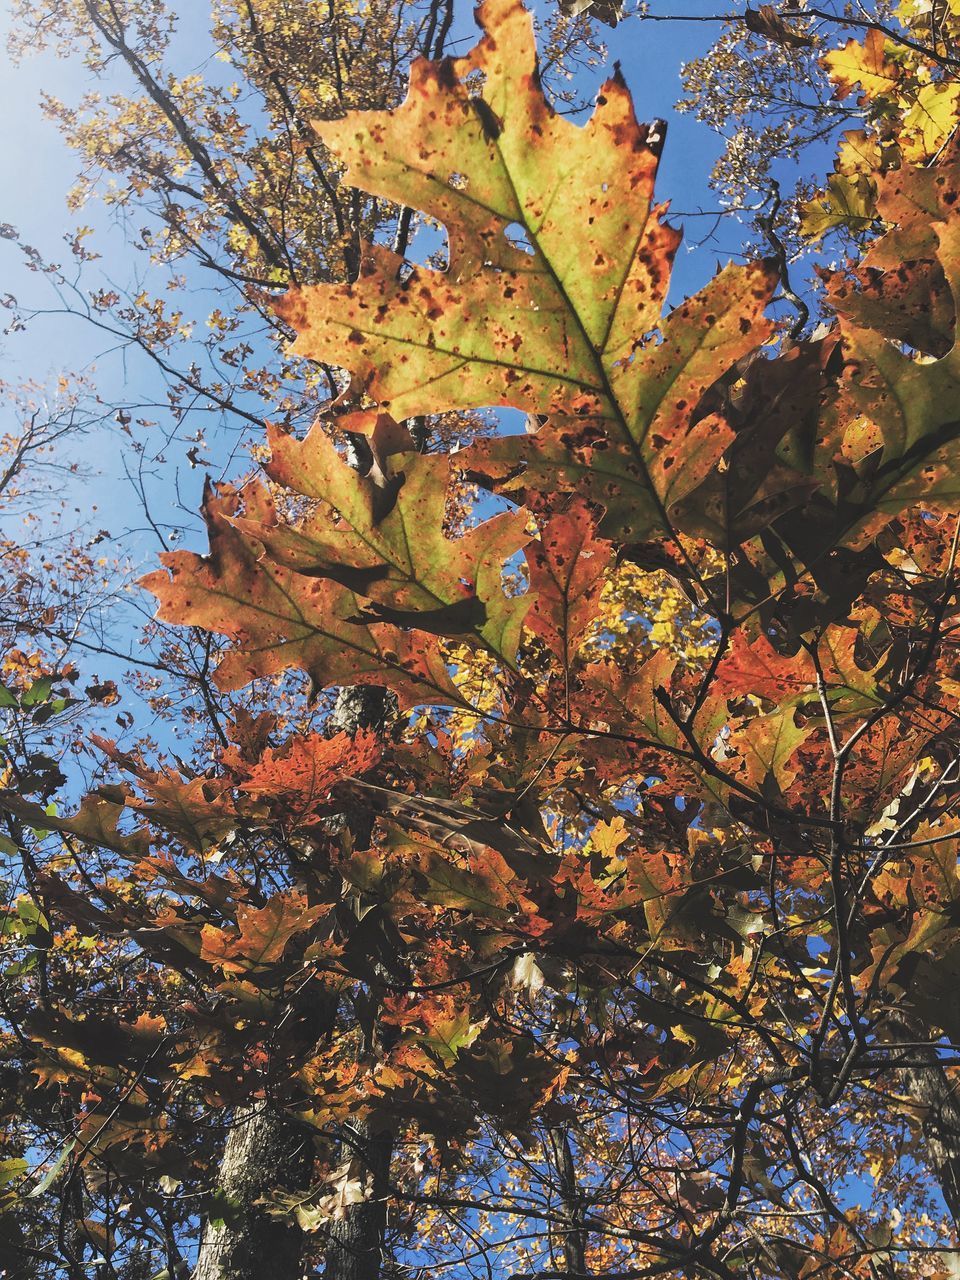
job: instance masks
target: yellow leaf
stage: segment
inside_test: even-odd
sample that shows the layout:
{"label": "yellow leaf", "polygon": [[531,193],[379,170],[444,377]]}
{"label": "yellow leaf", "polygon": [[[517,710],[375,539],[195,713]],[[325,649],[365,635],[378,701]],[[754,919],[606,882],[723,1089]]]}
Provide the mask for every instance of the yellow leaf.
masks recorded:
{"label": "yellow leaf", "polygon": [[863,173],[848,177],[841,173],[834,173],[829,177],[826,192],[802,204],[800,210],[800,229],[803,236],[812,240],[818,240],[829,230],[843,226],[852,231],[861,231],[869,227],[876,217],[876,184]]}
{"label": "yellow leaf", "polygon": [[960,98],[960,83],[940,83],[923,85],[918,91],[915,102],[904,118],[903,125],[904,142],[903,147],[905,159],[915,163],[922,163],[936,154],[956,125]]}
{"label": "yellow leaf", "polygon": [[595,849],[606,859],[612,859],[616,857],[618,849],[628,838],[624,817],[617,816],[610,822],[601,822],[596,825],[591,835],[591,841]]}
{"label": "yellow leaf", "polygon": [[862,44],[853,38],[841,49],[834,50],[823,57],[822,62],[835,86],[834,98],[841,99],[849,95],[855,85],[859,84],[862,98],[870,102],[881,96],[891,97],[895,95],[900,77],[900,67],[886,58],[885,39],[879,31],[869,30]]}

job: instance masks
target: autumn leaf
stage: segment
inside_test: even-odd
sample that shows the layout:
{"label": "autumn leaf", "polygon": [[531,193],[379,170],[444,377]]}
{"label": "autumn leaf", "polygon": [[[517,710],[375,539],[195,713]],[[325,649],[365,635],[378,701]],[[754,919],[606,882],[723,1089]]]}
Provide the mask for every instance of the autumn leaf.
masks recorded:
{"label": "autumn leaf", "polygon": [[143,827],[130,831],[122,827],[125,805],[113,798],[93,793],[84,797],[76,814],[63,819],[37,803],[25,799],[14,791],[0,791],[0,809],[17,817],[35,830],[57,831],[85,842],[111,850],[133,860],[139,860],[149,851],[149,831]]}
{"label": "autumn leaf", "polygon": [[553,516],[545,526],[538,541],[530,543],[525,550],[530,576],[530,591],[535,601],[527,618],[527,626],[544,641],[565,670],[569,665],[585,632],[595,623],[600,595],[611,565],[613,549],[609,543],[596,537],[594,517],[586,503],[573,499],[566,510]]}
{"label": "autumn leaf", "polygon": [[352,1206],[362,1204],[370,1195],[370,1176],[365,1171],[361,1161],[355,1158],[333,1169],[324,1179],[322,1185],[328,1189],[325,1194],[307,1199],[300,1198],[287,1204],[282,1199],[276,1207],[277,1216],[292,1213],[301,1229],[306,1232],[313,1232],[330,1223],[340,1221],[347,1215]]}
{"label": "autumn leaf", "polygon": [[598,712],[612,725],[646,737],[667,747],[676,747],[681,741],[679,730],[664,705],[661,695],[669,689],[677,661],[666,649],[660,649],[635,672],[625,671],[610,663],[598,662],[587,667],[583,673],[584,684],[596,695]]}
{"label": "autumn leaf", "polygon": [[[946,154],[935,173],[910,168],[887,176],[879,198],[885,214],[897,222],[869,251],[869,266],[852,278],[839,271],[828,276],[828,291],[837,300],[838,330],[821,344],[819,369],[815,343],[751,365],[736,407],[737,437],[728,454],[734,505],[713,476],[690,496],[692,528],[722,545],[733,546],[745,535],[759,535],[743,578],[732,567],[730,593],[749,598],[757,588],[756,569],[768,583],[764,590],[774,597],[802,572],[810,575],[820,598],[796,603],[791,611],[794,640],[816,624],[841,620],[879,561],[874,540],[892,519],[918,503],[935,512],[956,511],[959,501],[956,457],[960,424],[953,409],[960,393],[960,357],[956,343],[956,302],[960,238],[955,217],[949,214],[960,190],[960,162]],[[790,376],[790,365],[807,367],[808,382]],[[773,481],[768,508],[764,491],[768,475]],[[767,394],[779,390],[786,412]],[[938,358],[917,357],[926,348]]]}
{"label": "autumn leaf", "polygon": [[[641,127],[619,76],[603,85],[594,117],[582,128],[551,110],[538,83],[531,19],[517,0],[490,0],[477,11],[486,35],[471,55],[452,61],[414,63],[407,100],[393,112],[356,113],[316,125],[319,135],[347,165],[346,181],[374,194],[422,211],[446,226],[450,245],[446,271],[406,266],[384,246],[367,244],[357,281],[292,289],[278,305],[283,318],[299,332],[294,350],[312,359],[345,364],[353,374],[352,397],[367,396],[397,419],[454,408],[509,405],[553,418],[527,445],[530,466],[550,469],[557,483],[579,473],[589,487],[587,494],[608,507],[607,526],[635,536],[670,528],[666,511],[713,467],[731,437],[715,423],[696,434],[694,412],[701,396],[723,370],[763,341],[771,329],[762,316],[776,277],[767,266],[729,267],[665,319],[660,316],[679,234],[662,221],[663,208],[653,206],[653,186],[664,126]],[[600,467],[594,475],[563,444],[573,421],[590,426]]]}
{"label": "autumn leaf", "polygon": [[248,769],[238,789],[254,798],[276,799],[295,814],[304,815],[329,802],[331,788],[341,779],[366,773],[380,758],[380,747],[375,734],[363,730],[355,735],[339,734],[329,737],[315,734],[302,738],[294,738],[281,749],[266,748],[254,766]]}
{"label": "autumn leaf", "polygon": [[917,91],[915,100],[903,119],[903,148],[905,159],[920,165],[936,154],[956,127],[958,105],[960,101],[960,85],[950,82],[921,85]]}
{"label": "autumn leaf", "polygon": [[593,846],[603,857],[609,861],[615,858],[619,848],[629,837],[625,820],[621,815],[617,815],[609,822],[601,822],[596,825],[591,833],[591,842]]}
{"label": "autumn leaf", "polygon": [[800,204],[800,232],[811,241],[819,240],[829,231],[843,226],[855,234],[869,229],[876,219],[876,184],[872,178],[862,173],[850,176],[840,173],[834,173],[828,177],[826,191]]}
{"label": "autumn leaf", "polygon": [[862,42],[852,38],[840,49],[830,51],[821,60],[835,86],[834,98],[841,99],[847,97],[858,84],[864,99],[870,101],[882,96],[895,96],[901,73],[897,64],[886,56],[886,38],[880,30],[870,29]]}
{"label": "autumn leaf", "polygon": [[816,431],[824,402],[830,399],[837,371],[842,365],[838,339],[833,336],[786,349],[775,359],[756,358],[744,362],[736,398],[737,434],[725,458],[725,468],[715,468],[676,510],[681,527],[729,551],[766,530],[786,514],[805,507],[821,482],[809,473],[807,435]]}
{"label": "autumn leaf", "polygon": [[446,1067],[453,1065],[461,1051],[473,1044],[482,1030],[483,1024],[472,1022],[468,1011],[464,1010],[430,1018],[428,1032],[420,1037],[420,1043]]}
{"label": "autumn leaf", "polygon": [[118,795],[126,807],[135,811],[147,821],[177,835],[197,849],[205,849],[233,831],[237,823],[237,813],[229,793],[229,781],[225,778],[212,779],[204,776],[189,776],[168,767],[150,767],[137,752],[129,753],[119,749],[114,741],[92,733],[91,742],[110,761],[135,779],[136,792],[129,787],[105,789],[104,801]]}
{"label": "autumn leaf", "polygon": [[363,782],[359,789],[367,803],[399,826],[419,832],[458,852],[481,862],[489,850],[495,850],[514,874],[519,874],[532,883],[547,881],[555,859],[534,839],[515,827],[505,814],[489,814],[443,798],[424,796],[409,796]]}
{"label": "autumn leaf", "polygon": [[682,948],[697,937],[700,927],[695,897],[689,897],[690,878],[685,868],[657,849],[648,850],[642,848],[621,854],[625,882],[623,894],[625,900],[641,906],[651,944],[667,949]]}
{"label": "autumn leaf", "polygon": [[953,184],[943,182],[944,165],[935,170],[904,168],[885,175],[877,187],[876,214],[888,226],[885,234],[874,241],[853,271],[824,273],[830,306],[848,322],[942,358],[953,345],[956,326],[955,303],[939,257],[940,244],[935,226],[950,215],[949,195]]}
{"label": "autumn leaf", "polygon": [[790,48],[811,47],[814,43],[813,38],[790,27],[778,13],[772,4],[765,4],[754,10],[748,7],[744,14],[744,21],[748,29],[765,37],[775,43]]}
{"label": "autumn leaf", "polygon": [[293,890],[275,894],[261,909],[239,904],[236,915],[237,934],[208,925],[201,932],[201,958],[230,972],[240,972],[246,968],[273,964],[281,958],[288,943],[295,935],[310,928],[327,910],[323,905],[308,907],[303,893]]}
{"label": "autumn leaf", "polygon": [[172,1037],[168,1034],[164,1020],[150,1014],[143,1014],[127,1022],[102,1013],[96,1017],[78,1016],[64,1006],[35,1010],[31,1017],[31,1028],[38,1041],[55,1052],[63,1066],[82,1076],[89,1073],[95,1064],[116,1067],[172,1047]]}
{"label": "autumn leaf", "polygon": [[510,664],[514,663],[521,625],[531,599],[505,596],[501,583],[502,565],[528,541],[526,512],[496,515],[453,539],[444,534],[444,507],[452,458],[444,455],[392,454],[390,475],[363,476],[341,459],[320,422],[303,442],[270,427],[271,461],[267,468],[273,480],[323,505],[294,526],[239,518],[237,526],[262,543],[272,561],[307,578],[328,578],[370,600],[358,612],[367,621],[383,620],[448,636],[474,632],[496,656]]}
{"label": "autumn leaf", "polygon": [[[854,548],[862,547],[890,518],[920,501],[940,510],[956,510],[960,495],[957,479],[957,440],[960,430],[954,407],[960,391],[960,351],[956,344],[956,320],[947,353],[933,362],[918,360],[875,331],[861,327],[841,314],[840,323],[850,356],[849,377],[844,389],[849,399],[839,401],[837,409],[846,415],[842,430],[843,449],[849,462],[862,473],[865,494],[840,541]],[[960,228],[955,218],[933,224],[938,241],[937,259],[956,299],[960,261]],[[940,173],[943,198],[960,191],[960,164],[955,162]]]}
{"label": "autumn leaf", "polygon": [[431,848],[426,845],[420,851],[417,861],[417,868],[425,883],[424,896],[426,901],[445,907],[470,912],[485,920],[504,921],[510,914],[518,887],[515,882],[511,894],[511,881],[516,881],[501,857],[491,850],[470,857],[466,866],[458,866],[445,851],[438,847]]}
{"label": "autumn leaf", "polygon": [[813,654],[801,645],[795,653],[779,653],[762,633],[750,641],[741,629],[734,633],[728,651],[717,665],[715,690],[733,696],[753,695],[783,707],[805,703],[808,714],[819,714],[820,680],[822,676],[823,696],[834,714],[860,712],[878,703],[875,673],[860,668],[855,657],[856,632],[852,628],[833,625],[826,628],[818,646],[819,673]]}
{"label": "autumn leaf", "polygon": [[148,796],[144,799],[134,796],[128,797],[126,803],[163,829],[184,836],[194,848],[203,849],[217,842],[236,828],[237,813],[229,797],[221,793],[226,790],[225,783],[213,784],[203,777],[186,780],[169,774],[158,775],[148,788]]}
{"label": "autumn leaf", "polygon": [[769,783],[773,782],[783,792],[787,791],[797,774],[799,766],[793,761],[797,751],[812,731],[812,726],[798,724],[794,710],[788,706],[769,714],[738,720],[732,724],[726,746],[737,753],[742,764],[729,772],[761,794],[768,794]]}
{"label": "autumn leaf", "polygon": [[776,703],[793,700],[815,688],[817,681],[816,668],[810,655],[801,648],[798,653],[785,655],[777,652],[763,634],[750,641],[741,629],[734,633],[729,650],[717,665],[716,684],[718,690],[739,696],[749,694]]}
{"label": "autumn leaf", "polygon": [[[294,666],[306,671],[319,688],[334,684],[388,683],[406,704],[460,701],[436,644],[387,624],[362,621],[364,601],[330,578],[310,579],[263,557],[262,545],[233,523],[241,508],[240,493],[208,490],[204,504],[211,549],[207,558],[187,552],[164,553],[165,569],[146,575],[141,584],[159,598],[158,617],[170,622],[198,626],[226,636],[234,643],[217,668],[216,681],[223,690],[237,689],[259,677],[270,676]],[[265,529],[276,523],[273,507],[263,489],[253,484],[243,489],[243,518]]]}

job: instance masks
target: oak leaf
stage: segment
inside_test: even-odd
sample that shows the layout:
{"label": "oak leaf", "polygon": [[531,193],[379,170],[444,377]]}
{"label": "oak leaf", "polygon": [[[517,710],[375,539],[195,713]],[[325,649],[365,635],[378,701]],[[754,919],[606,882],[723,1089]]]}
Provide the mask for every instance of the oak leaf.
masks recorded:
{"label": "oak leaf", "polygon": [[[779,653],[762,633],[750,641],[740,629],[733,634],[729,650],[717,665],[715,689],[732,697],[755,696],[783,707],[803,702],[809,713],[819,714],[820,681],[814,656],[802,646],[793,654]],[[830,626],[825,629],[817,653],[825,698],[833,712],[862,712],[878,703],[875,672],[861,669],[855,658],[856,631],[850,627]]]}
{"label": "oak leaf", "polygon": [[473,1023],[468,1010],[460,1010],[447,1013],[429,1019],[427,1032],[420,1037],[420,1043],[447,1068],[453,1065],[461,1051],[473,1044],[483,1028],[483,1023]]}
{"label": "oak leaf", "polygon": [[800,230],[802,235],[813,241],[819,240],[829,231],[843,227],[856,234],[869,229],[876,219],[876,184],[873,178],[863,173],[851,175],[833,173],[828,177],[826,191],[800,204]]}
{"label": "oak leaf", "polygon": [[310,928],[327,910],[323,905],[308,908],[304,894],[291,890],[274,895],[259,909],[240,903],[236,912],[237,932],[225,931],[206,925],[201,932],[201,958],[222,967],[227,971],[239,971],[252,966],[273,964],[280,959],[289,941],[298,933]]}
{"label": "oak leaf", "polygon": [[929,169],[902,168],[884,176],[876,192],[876,213],[888,227],[884,235],[873,242],[853,271],[825,273],[829,303],[836,313],[847,321],[938,357],[945,356],[953,344],[956,325],[955,305],[939,255],[940,244],[935,227],[951,215],[950,194],[955,185],[942,181],[948,164]]}
{"label": "oak leaf", "polygon": [[574,498],[566,510],[553,516],[542,530],[539,541],[531,542],[525,550],[534,602],[527,619],[527,627],[540,637],[556,656],[564,670],[569,666],[584,635],[596,621],[598,603],[613,558],[613,549],[610,543],[598,538],[594,532],[596,521],[587,504]]}
{"label": "oak leaf", "polygon": [[242,792],[255,798],[279,799],[285,807],[302,816],[329,802],[331,788],[343,778],[366,772],[379,760],[380,750],[376,735],[368,731],[361,731],[354,735],[343,734],[327,737],[317,734],[294,738],[282,749],[267,748],[256,763],[247,772],[239,787]]}
{"label": "oak leaf", "polygon": [[[460,701],[436,643],[391,625],[361,621],[363,600],[330,578],[309,579],[264,557],[262,545],[234,522],[241,510],[241,495],[229,487],[207,490],[204,507],[211,547],[206,558],[189,552],[166,553],[162,558],[166,568],[147,575],[141,582],[160,602],[158,617],[169,622],[197,626],[227,636],[233,644],[216,670],[216,683],[224,690],[237,689],[259,677],[271,676],[295,666],[307,672],[316,686],[388,682],[404,704]],[[242,494],[243,518],[264,531],[276,521],[272,503],[260,485],[247,485]]]}
{"label": "oak leaf", "polygon": [[863,99],[872,101],[878,98],[895,96],[901,75],[900,66],[886,56],[886,37],[878,30],[870,29],[862,42],[852,38],[840,49],[833,50],[823,56],[822,63],[835,85],[834,98],[841,99],[847,97],[856,85],[860,86]]}
{"label": "oak leaf", "polygon": [[[353,375],[351,397],[367,396],[396,419],[458,408],[509,405],[554,419],[523,447],[495,444],[485,453],[487,469],[508,466],[512,448],[522,464],[546,470],[567,489],[578,475],[590,496],[608,507],[607,525],[634,536],[669,528],[668,508],[701,480],[729,443],[730,433],[716,424],[698,432],[694,415],[702,394],[725,368],[764,341],[771,328],[762,316],[777,277],[770,266],[729,267],[666,318],[660,317],[679,234],[661,220],[665,209],[653,205],[653,183],[663,138],[663,125],[640,126],[620,75],[603,85],[593,118],[582,128],[552,110],[540,89],[531,19],[518,0],[488,0],[477,12],[485,36],[471,54],[455,60],[414,62],[407,99],[393,112],[355,113],[316,125],[318,135],[346,163],[346,181],[373,194],[421,211],[447,228],[449,245],[447,270],[408,266],[384,246],[366,245],[357,281],[290,289],[277,308],[298,334],[294,350],[308,358],[346,365]],[[586,428],[594,439],[583,460],[564,437],[580,438]]]}
{"label": "oak leaf", "polygon": [[[860,476],[859,502],[839,504],[843,520],[835,541],[856,550],[866,545],[891,518],[917,503],[939,511],[955,511],[960,500],[957,460],[960,423],[955,407],[960,397],[960,357],[955,318],[946,355],[931,361],[919,359],[888,339],[884,333],[860,326],[841,312],[839,319],[848,354],[848,374],[833,413],[824,415],[835,448]],[[954,317],[960,280],[960,225],[955,218],[934,223],[939,264],[954,296]],[[960,162],[954,162],[939,173],[944,198],[960,193]]]}
{"label": "oak leaf", "polygon": [[[730,548],[745,535],[756,537],[749,555],[732,563],[730,597],[753,606],[758,598],[774,597],[806,573],[816,590],[794,600],[789,611],[789,634],[796,639],[823,624],[844,619],[872,573],[884,565],[874,539],[893,518],[920,504],[928,511],[950,513],[960,505],[958,457],[960,378],[956,297],[960,284],[960,227],[950,211],[960,196],[960,159],[947,153],[934,170],[903,169],[886,177],[880,198],[885,217],[897,223],[870,248],[868,265],[851,278],[839,272],[828,277],[828,289],[837,303],[838,325],[823,344],[807,344],[773,360],[755,360],[744,379],[744,389],[726,411],[737,426],[736,440],[727,456],[733,502],[713,476],[688,498],[691,508],[682,525]],[[771,461],[773,506],[766,508],[764,471],[754,465],[757,458]],[[809,380],[789,377],[791,363],[807,365]],[[779,387],[785,394],[786,415],[769,396]]]}
{"label": "oak leaf", "polygon": [[96,846],[108,849],[132,860],[139,860],[149,851],[150,841],[149,832],[143,827],[128,832],[121,827],[125,811],[126,793],[121,793],[120,800],[94,793],[85,796],[76,814],[70,817],[62,818],[49,812],[44,806],[28,800],[13,790],[0,790],[0,810],[12,814],[35,830],[54,830]]}
{"label": "oak leaf", "polygon": [[766,795],[771,782],[775,782],[781,792],[786,792],[796,776],[800,766],[795,760],[796,753],[812,731],[812,725],[798,725],[793,707],[787,706],[765,715],[748,718],[732,723],[726,746],[736,751],[740,761],[739,767],[729,771],[754,790]]}
{"label": "oak leaf", "polygon": [[320,422],[302,442],[271,427],[267,431],[272,455],[267,471],[281,485],[321,505],[295,525],[239,519],[236,526],[261,542],[272,561],[308,578],[329,578],[370,601],[358,611],[362,620],[383,620],[448,636],[474,632],[496,656],[512,665],[530,597],[506,597],[501,584],[502,565],[528,541],[526,512],[496,515],[455,539],[444,535],[444,505],[452,459],[447,455],[392,454],[389,475],[378,472],[378,482],[343,461]]}

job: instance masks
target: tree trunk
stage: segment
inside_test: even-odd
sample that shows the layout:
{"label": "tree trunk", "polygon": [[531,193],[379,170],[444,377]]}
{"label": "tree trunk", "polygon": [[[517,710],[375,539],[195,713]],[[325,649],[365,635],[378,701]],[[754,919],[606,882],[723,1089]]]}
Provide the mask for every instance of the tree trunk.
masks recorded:
{"label": "tree trunk", "polygon": [[362,1176],[368,1176],[371,1183],[368,1197],[364,1202],[351,1206],[342,1219],[331,1226],[328,1239],[324,1280],[378,1280],[383,1258],[383,1240],[386,1224],[388,1183],[393,1141],[389,1132],[376,1130],[368,1121],[358,1120],[346,1126],[343,1143],[344,1159],[351,1151],[362,1167]]}
{"label": "tree trunk", "polygon": [[574,1159],[568,1133],[565,1129],[553,1129],[548,1133],[553,1150],[558,1178],[558,1189],[563,1208],[566,1225],[562,1240],[565,1272],[571,1276],[583,1276],[587,1274],[586,1255],[587,1233],[583,1225],[583,1206],[579,1192]]}
{"label": "tree trunk", "polygon": [[[346,1125],[342,1144],[344,1160],[355,1156],[362,1166],[362,1176],[369,1176],[371,1183],[368,1199],[349,1208],[341,1220],[332,1224],[329,1234],[324,1275],[325,1280],[378,1280],[383,1258],[383,1245],[387,1208],[387,1188],[392,1151],[392,1138],[388,1132],[375,1130],[368,1121],[358,1120]],[[359,685],[341,688],[328,722],[328,731],[354,733],[370,727],[381,732],[396,713],[396,697],[382,686]],[[355,840],[361,847],[369,841],[373,823],[372,812],[354,812],[346,816]]]}
{"label": "tree trunk", "polygon": [[336,702],[326,723],[326,732],[330,734],[341,733],[355,734],[362,729],[372,729],[381,733],[397,713],[397,697],[384,687],[375,685],[344,686],[339,690]]}
{"label": "tree trunk", "polygon": [[304,1190],[311,1182],[314,1154],[309,1136],[286,1117],[260,1104],[238,1109],[225,1145],[220,1173],[219,1190],[226,1201],[223,1217],[206,1223],[192,1280],[262,1280],[268,1273],[271,1280],[300,1280],[303,1232],[292,1218],[270,1216],[255,1201],[273,1189]]}
{"label": "tree trunk", "polygon": [[[917,1114],[926,1147],[925,1161],[937,1178],[945,1204],[954,1221],[955,1228],[960,1235],[960,1101],[933,1048],[905,1048],[904,1052],[916,1065],[901,1068],[899,1073],[912,1108]],[[909,1043],[924,1039],[924,1030],[917,1034],[904,1025],[898,1023],[886,1027],[895,1040]]]}

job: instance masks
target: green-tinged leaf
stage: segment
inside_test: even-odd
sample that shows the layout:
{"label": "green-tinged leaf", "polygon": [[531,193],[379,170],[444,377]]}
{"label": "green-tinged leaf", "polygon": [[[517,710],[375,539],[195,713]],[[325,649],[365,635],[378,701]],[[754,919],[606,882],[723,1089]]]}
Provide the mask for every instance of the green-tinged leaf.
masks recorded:
{"label": "green-tinged leaf", "polygon": [[49,935],[49,922],[40,907],[30,898],[22,897],[17,902],[17,914],[23,927],[24,937],[31,938],[38,934],[43,935]]}
{"label": "green-tinged leaf", "polygon": [[914,136],[922,154],[933,156],[956,127],[958,105],[960,101],[960,85],[951,79],[941,82],[924,84],[918,89],[914,103],[903,118],[903,131]]}
{"label": "green-tinged leaf", "polygon": [[797,774],[797,767],[791,763],[795,753],[812,731],[810,726],[801,726],[796,723],[794,708],[788,706],[768,715],[754,717],[736,722],[732,725],[726,746],[737,754],[740,764],[731,771],[738,779],[763,794],[768,794],[771,781],[783,792],[787,790]]}
{"label": "green-tinged leaf", "polygon": [[855,234],[868,229],[877,217],[875,182],[865,174],[847,175],[833,172],[828,179],[826,191],[808,201],[803,202],[800,208],[800,231],[803,236],[814,241],[821,239],[827,232],[842,227]]}
{"label": "green-tinged leaf", "polygon": [[23,707],[30,708],[45,702],[49,696],[53,686],[55,677],[50,676],[44,676],[35,681],[23,694],[20,701]]}
{"label": "green-tinged leaf", "polygon": [[[224,635],[234,642],[216,671],[217,685],[226,690],[238,689],[258,677],[271,676],[294,666],[307,672],[319,688],[335,684],[388,683],[405,705],[459,701],[436,642],[387,624],[362,621],[363,599],[330,578],[308,578],[265,558],[261,544],[234,523],[242,502],[236,490],[207,491],[204,507],[210,539],[210,553],[206,558],[182,551],[163,556],[166,569],[147,575],[142,584],[160,600],[159,616],[169,622],[198,626]],[[277,523],[272,504],[262,488],[252,484],[243,491],[244,518],[265,529]]]}
{"label": "green-tinged leaf", "polygon": [[28,1162],[21,1158],[7,1158],[0,1161],[0,1187],[5,1187],[25,1175],[29,1167]]}
{"label": "green-tinged leaf", "polygon": [[262,543],[272,560],[306,579],[329,578],[373,603],[357,611],[367,619],[380,618],[443,635],[475,633],[491,653],[513,665],[523,619],[531,598],[505,596],[501,584],[502,565],[528,541],[526,512],[497,515],[454,539],[446,536],[444,510],[451,460],[447,455],[392,454],[389,476],[379,469],[365,477],[341,459],[320,423],[303,442],[270,428],[271,461],[267,469],[273,478],[290,489],[322,504],[297,525],[263,524],[239,518],[236,525]]}
{"label": "green-tinged leaf", "polygon": [[38,1183],[27,1192],[27,1198],[36,1198],[45,1193],[55,1182],[76,1145],[76,1139],[70,1139],[61,1148],[52,1164],[46,1169]]}
{"label": "green-tinged leaf", "polygon": [[72,818],[58,818],[56,805],[41,806],[25,799],[12,791],[0,791],[0,810],[11,813],[31,826],[37,838],[45,838],[52,830],[107,848],[131,858],[138,859],[148,853],[149,837],[144,828],[138,828],[128,833],[119,828],[125,812],[125,806],[95,793],[84,797],[79,810]]}
{"label": "green-tinged leaf", "polygon": [[420,1038],[421,1045],[439,1059],[445,1067],[452,1066],[461,1050],[468,1048],[477,1038],[483,1028],[481,1023],[472,1023],[469,1010],[464,1010],[447,1017],[441,1017],[431,1021],[429,1032]]}
{"label": "green-tinged leaf", "polygon": [[[404,265],[384,246],[368,244],[356,282],[292,289],[278,308],[299,336],[294,350],[312,359],[342,364],[353,373],[353,395],[370,397],[397,419],[457,408],[509,405],[551,418],[537,439],[493,443],[468,461],[491,477],[527,465],[551,475],[553,489],[579,484],[583,494],[608,508],[604,531],[638,538],[669,526],[667,513],[715,464],[732,436],[723,423],[701,428],[694,413],[704,392],[726,368],[764,341],[771,329],[762,316],[775,284],[775,271],[762,265],[730,267],[664,319],[661,314],[680,233],[664,223],[652,189],[665,127],[638,125],[627,89],[618,75],[603,85],[593,118],[582,128],[550,108],[539,84],[531,19],[518,0],[488,0],[477,12],[485,35],[474,51],[461,59],[413,64],[407,99],[393,112],[356,113],[317,126],[322,139],[347,164],[346,182],[425,213],[447,227],[450,263],[445,271]],[[582,440],[585,428],[591,435],[590,448],[564,443],[568,434]],[[514,225],[523,231],[525,246],[510,238]]]}

